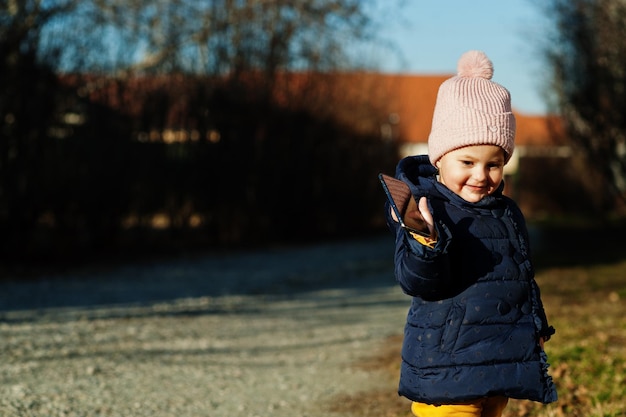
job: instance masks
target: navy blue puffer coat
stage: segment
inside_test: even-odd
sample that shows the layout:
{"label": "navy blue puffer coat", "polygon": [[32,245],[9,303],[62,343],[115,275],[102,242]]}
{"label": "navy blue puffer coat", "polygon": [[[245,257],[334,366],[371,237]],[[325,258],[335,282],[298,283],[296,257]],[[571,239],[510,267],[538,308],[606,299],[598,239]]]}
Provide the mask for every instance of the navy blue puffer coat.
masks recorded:
{"label": "navy blue puffer coat", "polygon": [[557,392],[549,374],[546,354],[539,345],[539,337],[549,338],[554,332],[547,322],[530,258],[527,231],[523,215],[513,201],[502,194],[503,185],[493,194],[474,204],[465,201],[436,180],[436,171],[425,155],[404,158],[397,166],[396,177],[408,183],[415,198],[426,196],[436,224],[439,242],[432,249],[419,243],[391,219],[387,206],[387,222],[396,235],[395,258],[395,273],[397,281],[405,293],[413,297],[406,324],[404,336],[399,394],[414,401],[432,404],[449,404],[497,395],[546,403],[557,401]]}

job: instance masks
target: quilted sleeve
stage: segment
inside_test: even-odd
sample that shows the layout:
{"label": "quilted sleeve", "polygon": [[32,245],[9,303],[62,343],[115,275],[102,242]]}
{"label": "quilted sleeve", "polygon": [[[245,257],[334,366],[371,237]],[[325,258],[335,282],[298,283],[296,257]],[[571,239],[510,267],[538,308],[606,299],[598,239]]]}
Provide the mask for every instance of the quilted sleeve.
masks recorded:
{"label": "quilted sleeve", "polygon": [[394,255],[395,277],[403,291],[408,295],[429,298],[436,297],[448,290],[451,278],[450,273],[449,256],[447,250],[450,238],[447,228],[437,224],[438,239],[436,244],[432,247],[424,244],[414,238],[409,232],[405,230],[387,214],[387,222],[390,228],[395,234],[395,251]]}

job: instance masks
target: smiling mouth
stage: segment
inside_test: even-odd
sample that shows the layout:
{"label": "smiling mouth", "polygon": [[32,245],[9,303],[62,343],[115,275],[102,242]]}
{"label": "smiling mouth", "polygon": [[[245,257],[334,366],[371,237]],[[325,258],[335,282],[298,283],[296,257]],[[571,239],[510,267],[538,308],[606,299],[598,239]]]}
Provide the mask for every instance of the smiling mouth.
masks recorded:
{"label": "smiling mouth", "polygon": [[488,187],[487,186],[483,186],[467,185],[467,186],[470,190],[477,191],[487,191],[488,189]]}

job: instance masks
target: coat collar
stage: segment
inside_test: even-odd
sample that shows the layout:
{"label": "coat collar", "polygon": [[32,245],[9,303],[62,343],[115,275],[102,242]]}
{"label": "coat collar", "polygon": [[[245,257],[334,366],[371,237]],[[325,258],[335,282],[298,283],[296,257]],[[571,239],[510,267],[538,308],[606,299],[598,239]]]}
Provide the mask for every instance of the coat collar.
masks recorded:
{"label": "coat collar", "polygon": [[455,205],[461,207],[477,209],[492,209],[499,205],[502,199],[504,186],[504,181],[501,182],[495,192],[475,203],[469,202],[465,200],[453,192],[436,179],[437,169],[431,164],[427,155],[420,155],[406,157],[399,162],[396,171],[396,177],[406,182],[414,195],[422,195],[431,198],[437,198],[446,200]]}

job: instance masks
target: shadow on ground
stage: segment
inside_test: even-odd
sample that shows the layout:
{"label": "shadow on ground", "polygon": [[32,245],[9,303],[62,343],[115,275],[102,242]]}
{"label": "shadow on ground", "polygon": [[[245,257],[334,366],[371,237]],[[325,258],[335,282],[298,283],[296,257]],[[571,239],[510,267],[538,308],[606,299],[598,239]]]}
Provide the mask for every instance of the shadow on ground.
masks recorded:
{"label": "shadow on ground", "polygon": [[[7,311],[76,307],[91,307],[111,305],[146,305],[186,298],[215,297],[230,295],[289,295],[331,288],[346,288],[361,289],[396,285],[393,275],[393,239],[389,234],[370,238],[305,246],[264,249],[232,254],[199,256],[162,261],[152,260],[105,268],[89,268],[62,274],[49,274],[27,279],[7,278],[0,281],[0,312]],[[608,229],[536,228],[530,227],[531,242],[535,264],[538,270],[544,268],[616,262],[624,258],[626,246],[623,228]]]}
{"label": "shadow on ground", "polygon": [[148,261],[97,270],[90,269],[61,274],[45,275],[27,279],[5,279],[0,282],[0,312],[5,311],[72,307],[90,307],[106,305],[143,305],[187,298],[231,296],[236,295],[288,295],[329,288],[366,288],[395,285],[392,262],[393,241],[389,235],[354,241],[347,241],[298,247],[266,249],[226,255],[212,255],[163,261]]}

